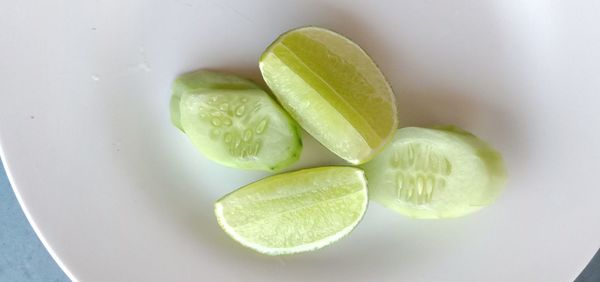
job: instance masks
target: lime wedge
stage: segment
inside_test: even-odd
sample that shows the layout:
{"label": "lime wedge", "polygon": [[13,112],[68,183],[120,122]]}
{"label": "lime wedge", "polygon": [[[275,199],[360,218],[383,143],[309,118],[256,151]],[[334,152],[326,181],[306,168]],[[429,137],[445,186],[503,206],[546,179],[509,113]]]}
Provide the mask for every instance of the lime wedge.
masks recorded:
{"label": "lime wedge", "polygon": [[223,197],[215,203],[215,213],[221,227],[235,240],[245,246],[264,254],[273,255],[290,254],[318,249],[336,241],[351,232],[361,219],[366,211],[368,200],[366,184],[364,173],[361,169],[349,167],[319,167],[281,174],[269,177],[243,187]]}
{"label": "lime wedge", "polygon": [[270,45],[261,57],[259,66],[266,82],[285,109],[295,118],[304,129],[331,151],[351,163],[360,164],[372,158],[390,139],[397,127],[397,117],[395,99],[391,88],[378,68],[368,55],[356,44],[343,36],[326,29],[315,27],[303,27],[286,32]]}
{"label": "lime wedge", "polygon": [[444,126],[431,129],[411,127],[398,130],[393,139],[379,155],[364,166],[369,183],[369,192],[372,199],[395,211],[413,218],[443,218],[463,216],[478,210],[494,202],[501,191],[506,179],[506,174],[501,155],[489,145],[469,132],[453,126]]}

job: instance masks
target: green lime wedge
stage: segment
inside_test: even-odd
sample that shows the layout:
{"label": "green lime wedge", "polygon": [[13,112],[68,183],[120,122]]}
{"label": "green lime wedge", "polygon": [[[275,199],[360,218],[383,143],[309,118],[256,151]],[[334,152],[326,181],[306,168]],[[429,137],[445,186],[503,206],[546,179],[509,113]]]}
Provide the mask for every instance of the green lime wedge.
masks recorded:
{"label": "green lime wedge", "polygon": [[261,56],[259,65],[264,79],[282,105],[303,128],[327,148],[342,158],[353,164],[360,164],[372,158],[390,139],[397,127],[397,113],[394,96],[390,86],[379,69],[367,54],[354,42],[332,31],[316,27],[303,27],[286,32],[273,42]]}
{"label": "green lime wedge", "polygon": [[174,125],[182,130],[201,153],[208,158],[223,165],[237,168],[276,171],[286,167],[298,160],[302,149],[302,145],[299,126],[277,103],[271,96],[250,81],[232,75],[205,71],[200,71],[184,75],[175,80],[171,105],[171,119]]}
{"label": "green lime wedge", "polygon": [[243,245],[264,254],[273,255],[290,254],[318,249],[336,241],[351,232],[361,219],[366,211],[368,200],[366,184],[364,173],[361,169],[349,167],[319,167],[281,174],[269,177],[243,187],[223,197],[215,203],[215,212],[218,222],[227,234]]}
{"label": "green lime wedge", "polygon": [[494,202],[503,188],[506,177],[504,165],[501,155],[489,145],[469,132],[453,126],[444,126],[430,129],[411,127],[398,130],[393,139],[380,154],[364,166],[369,183],[369,194],[372,199],[395,211],[413,218],[445,218],[462,216],[478,210]]}

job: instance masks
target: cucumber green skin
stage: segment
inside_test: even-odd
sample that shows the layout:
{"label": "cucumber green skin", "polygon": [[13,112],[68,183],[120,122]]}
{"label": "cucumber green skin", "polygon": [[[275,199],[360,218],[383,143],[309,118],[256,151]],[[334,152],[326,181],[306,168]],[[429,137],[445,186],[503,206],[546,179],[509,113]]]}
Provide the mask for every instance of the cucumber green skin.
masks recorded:
{"label": "cucumber green skin", "polygon": [[170,102],[170,118],[172,125],[183,132],[183,128],[181,124],[180,115],[180,102],[182,93],[180,92],[174,92],[171,97]]}
{"label": "cucumber green skin", "polygon": [[[387,145],[383,152],[374,159],[363,166],[369,183],[369,192],[371,199],[399,213],[413,218],[430,219],[459,217],[476,211],[494,202],[501,192],[506,180],[506,171],[501,154],[488,144],[471,133],[454,126],[439,126],[431,128],[404,128],[398,130],[391,143]],[[404,166],[400,169],[392,167],[392,156],[399,152],[401,144],[424,144],[435,147],[437,152],[441,152],[450,161],[454,171],[445,176],[447,187],[431,194],[430,199],[415,203],[399,196],[398,187],[390,171],[398,172],[404,174],[411,174]],[[462,173],[457,172],[461,167],[465,167]]]}
{"label": "cucumber green skin", "polygon": [[[301,133],[299,125],[284,111],[270,95],[257,85],[251,81],[234,75],[204,70],[200,70],[184,74],[177,78],[173,84],[172,90],[173,92],[170,103],[170,116],[172,124],[177,128],[188,135],[195,147],[208,158],[216,162],[225,166],[243,169],[271,171],[277,171],[287,167],[297,161],[300,157],[303,145],[301,138]],[[192,95],[196,95],[201,92],[206,93],[222,90],[240,91],[249,90],[256,90],[262,98],[271,101],[272,109],[277,119],[282,120],[288,124],[287,134],[289,134],[291,140],[287,146],[287,151],[281,154],[279,162],[271,162],[265,163],[259,158],[253,161],[241,161],[232,156],[214,153],[211,146],[206,146],[206,143],[201,144],[186,132],[186,127],[195,126],[193,123],[183,124],[181,109],[182,103],[186,96]]]}
{"label": "cucumber green skin", "polygon": [[183,131],[180,118],[180,100],[183,93],[203,89],[261,89],[256,84],[249,80],[230,74],[210,71],[208,70],[199,70],[187,73],[186,73],[177,77],[172,86],[172,95],[170,101],[170,115],[171,123],[177,128]]}

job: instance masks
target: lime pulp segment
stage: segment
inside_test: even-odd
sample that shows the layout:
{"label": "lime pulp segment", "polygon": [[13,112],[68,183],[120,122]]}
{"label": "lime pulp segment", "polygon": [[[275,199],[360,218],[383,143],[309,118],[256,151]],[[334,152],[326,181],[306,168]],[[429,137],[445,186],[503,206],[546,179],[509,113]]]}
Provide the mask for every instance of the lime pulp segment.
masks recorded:
{"label": "lime pulp segment", "polygon": [[220,226],[235,240],[245,246],[265,254],[276,255],[296,253],[318,249],[336,241],[351,232],[361,219],[367,209],[368,197],[364,173],[361,169],[349,167],[319,167],[271,176],[243,187],[225,196],[215,203],[215,212]]}
{"label": "lime pulp segment", "polygon": [[300,124],[308,132],[326,147],[339,156],[354,164],[360,164],[373,157],[390,139],[397,126],[397,118],[395,100],[392,90],[381,72],[365,52],[357,45],[341,35],[325,29],[314,27],[304,27],[284,33],[264,52],[260,60],[260,68],[265,80],[283,106]]}

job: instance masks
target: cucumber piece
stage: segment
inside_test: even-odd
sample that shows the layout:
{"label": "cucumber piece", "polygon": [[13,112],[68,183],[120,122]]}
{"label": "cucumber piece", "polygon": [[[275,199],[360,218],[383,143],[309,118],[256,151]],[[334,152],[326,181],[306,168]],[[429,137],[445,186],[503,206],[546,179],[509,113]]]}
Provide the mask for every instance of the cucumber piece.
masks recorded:
{"label": "cucumber piece", "polygon": [[172,94],[170,102],[170,116],[172,124],[179,129],[183,131],[180,119],[180,100],[183,93],[201,89],[260,89],[256,84],[251,81],[231,74],[216,72],[205,70],[199,70],[190,72],[177,77],[172,86]]}
{"label": "cucumber piece", "polygon": [[454,126],[440,126],[429,129],[413,127],[399,129],[395,134],[393,139],[378,156],[364,166],[369,185],[369,194],[372,199],[381,204],[404,215],[415,218],[446,218],[463,216],[478,210],[494,202],[501,191],[506,179],[506,173],[501,155],[489,145],[469,132]]}
{"label": "cucumber piece", "polygon": [[298,160],[301,152],[302,146],[299,127],[277,103],[263,90],[256,88],[249,89],[200,89],[189,92],[183,92],[180,99],[180,122],[183,130],[198,150],[208,158],[223,165],[236,168],[274,171],[284,168]]}

